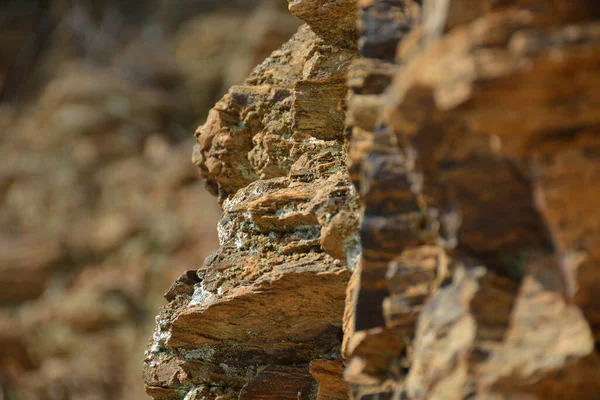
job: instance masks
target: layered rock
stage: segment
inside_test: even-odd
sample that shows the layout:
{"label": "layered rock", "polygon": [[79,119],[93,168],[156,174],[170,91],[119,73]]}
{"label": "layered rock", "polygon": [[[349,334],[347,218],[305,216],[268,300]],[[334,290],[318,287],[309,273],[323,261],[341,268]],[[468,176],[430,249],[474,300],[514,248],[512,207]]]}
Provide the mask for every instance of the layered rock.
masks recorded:
{"label": "layered rock", "polygon": [[[207,122],[198,130],[193,159],[212,192],[219,196],[223,212],[218,228],[221,247],[206,259],[201,269],[187,273],[165,294],[170,303],[161,312],[146,360],[145,377],[148,393],[156,399],[245,398],[313,398],[319,391],[318,380],[327,381],[332,393],[345,392],[340,376],[340,346],[346,284],[358,254],[358,205],[346,167],[343,103],[346,95],[346,71],[356,52],[352,48],[315,33],[305,25],[291,39],[256,68],[242,85],[232,87],[210,112]],[[344,29],[352,31],[349,23]]]}
{"label": "layered rock", "polygon": [[[370,224],[368,219],[398,220],[389,204],[399,208],[400,221],[420,216],[422,222],[399,242],[387,238],[370,243],[363,239],[362,271],[349,299],[346,377],[356,398],[555,398],[592,398],[598,391],[597,314],[590,294],[597,285],[598,271],[591,246],[597,236],[590,228],[599,220],[585,199],[595,195],[597,161],[587,155],[595,146],[594,131],[597,124],[595,72],[597,45],[595,21],[599,10],[589,2],[507,2],[430,1],[414,2],[362,2],[362,59],[351,68],[348,120],[353,130],[350,159],[364,208],[363,235],[390,231],[384,223]],[[386,178],[394,182],[395,191],[386,190],[371,202],[373,181],[379,186]],[[575,209],[587,216],[583,225],[574,215]],[[389,29],[377,32],[370,24],[383,25]],[[381,44],[399,41],[392,51]]]}
{"label": "layered rock", "polygon": [[[184,270],[193,268],[219,244],[215,227],[221,212],[188,161],[193,139],[187,134],[226,90],[221,87],[248,74],[254,65],[294,33],[300,23],[275,1],[240,2],[228,1],[147,1],[142,8],[138,2],[111,0],[83,2],[8,0],[0,8],[0,260],[0,399],[23,400],[79,399],[84,400],[147,399],[139,374],[147,339],[153,330],[156,310],[163,303],[162,293]],[[218,49],[201,66],[187,61],[197,56],[194,47],[203,40]],[[209,21],[224,21],[229,17],[236,29],[208,30]],[[182,10],[188,8],[181,16],[169,15],[163,8]],[[192,76],[212,89],[199,88]],[[221,69],[222,63],[230,64],[226,72]]]}
{"label": "layered rock", "polygon": [[[600,278],[595,247],[599,217],[593,206],[598,186],[597,131],[599,9],[593,2],[364,0],[350,8],[347,1],[290,1],[290,10],[309,24],[217,103],[198,132],[193,160],[224,211],[218,229],[221,247],[197,270],[188,271],[165,293],[169,303],[161,312],[145,365],[147,392],[156,399],[211,398],[423,399],[594,398],[600,390],[600,366],[597,300],[593,294]],[[357,14],[357,32],[348,24]],[[355,37],[360,58],[356,56],[351,39]]]}

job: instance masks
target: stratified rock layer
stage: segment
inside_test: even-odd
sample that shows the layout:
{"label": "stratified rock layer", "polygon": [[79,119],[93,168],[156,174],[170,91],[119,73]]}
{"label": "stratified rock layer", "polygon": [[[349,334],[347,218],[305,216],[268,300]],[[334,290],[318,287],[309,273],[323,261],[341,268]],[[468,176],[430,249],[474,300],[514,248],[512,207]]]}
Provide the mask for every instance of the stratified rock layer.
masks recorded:
{"label": "stratified rock layer", "polygon": [[350,67],[348,123],[352,130],[349,167],[363,204],[362,259],[349,288],[343,353],[347,359],[346,377],[355,398],[388,398],[401,399],[526,398],[537,399],[594,398],[600,391],[600,359],[598,353],[598,304],[591,294],[598,287],[599,269],[593,243],[598,240],[598,214],[590,206],[590,198],[598,198],[598,159],[592,155],[597,147],[598,49],[598,7],[590,2],[544,2],[394,1],[361,1],[359,41],[363,57]]}
{"label": "stratified rock layer", "polygon": [[285,1],[176,0],[158,1],[99,0],[79,2],[56,0],[6,0],[0,7],[0,254],[0,400],[147,400],[139,375],[148,336],[153,331],[156,309],[163,304],[162,291],[185,270],[195,268],[218,244],[215,228],[220,214],[219,206],[205,189],[189,160],[193,120],[203,120],[215,101],[295,32],[300,22],[288,12]]}
{"label": "stratified rock layer", "polygon": [[[235,398],[380,399],[592,399],[600,393],[599,304],[594,292],[600,282],[597,248],[600,217],[593,204],[600,195],[597,129],[599,125],[600,8],[592,2],[425,0],[364,0],[352,7],[342,1],[290,1],[290,10],[308,23],[285,45],[258,67],[243,85],[236,86],[213,108],[205,125],[198,131],[193,160],[223,207],[219,229],[221,246],[197,272],[189,271],[171,287],[147,356],[146,372],[147,392],[157,399]],[[357,33],[347,22],[357,14]],[[356,35],[359,58],[349,41]]]}
{"label": "stratified rock layer", "polygon": [[346,392],[341,377],[340,347],[346,284],[358,256],[358,204],[346,167],[343,103],[346,95],[346,71],[356,52],[352,48],[318,35],[304,25],[293,38],[258,66],[242,85],[232,87],[210,112],[207,122],[198,130],[193,159],[212,192],[220,197],[223,213],[218,229],[221,247],[208,258],[197,272],[189,271],[170,288],[166,297],[170,302],[161,313],[146,361],[145,376],[148,393],[156,398],[291,398],[315,398],[321,379],[329,386],[328,393]]}

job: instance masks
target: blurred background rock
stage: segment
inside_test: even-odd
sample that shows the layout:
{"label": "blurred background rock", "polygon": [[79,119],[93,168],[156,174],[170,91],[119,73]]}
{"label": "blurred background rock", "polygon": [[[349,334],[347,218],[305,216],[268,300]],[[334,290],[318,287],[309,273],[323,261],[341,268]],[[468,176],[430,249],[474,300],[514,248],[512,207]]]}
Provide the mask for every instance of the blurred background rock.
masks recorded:
{"label": "blurred background rock", "polygon": [[194,128],[201,123],[210,107],[230,86],[241,81],[253,67],[294,33],[299,24],[286,10],[287,2],[280,0],[104,0],[100,1],[50,0],[11,0],[0,3],[0,400],[67,399],[146,399],[141,379],[142,358],[158,307],[163,304],[162,294],[184,270],[197,268],[209,252],[217,247],[216,224],[220,211],[214,198],[206,193],[190,162]]}

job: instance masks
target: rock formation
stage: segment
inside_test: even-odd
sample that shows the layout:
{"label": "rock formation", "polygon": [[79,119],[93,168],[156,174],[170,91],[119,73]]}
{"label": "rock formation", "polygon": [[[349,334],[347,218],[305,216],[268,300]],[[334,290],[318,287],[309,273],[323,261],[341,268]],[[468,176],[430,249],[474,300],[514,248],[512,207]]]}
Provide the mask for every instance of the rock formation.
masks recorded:
{"label": "rock formation", "polygon": [[594,203],[600,196],[599,134],[600,118],[600,8],[593,1],[343,0],[290,0],[289,9],[308,24],[256,68],[242,85],[234,86],[211,110],[207,121],[198,131],[192,159],[224,211],[218,227],[220,246],[199,269],[184,273],[165,294],[169,304],[161,310],[145,361],[146,392],[156,399],[510,399],[593,399],[600,393],[600,305],[593,292],[600,287],[599,216]]}
{"label": "rock formation", "polygon": [[149,394],[157,398],[260,398],[276,393],[280,399],[312,398],[318,386],[311,373],[311,368],[326,379],[340,370],[340,347],[346,283],[359,254],[357,230],[359,209],[346,166],[344,115],[343,105],[346,94],[346,71],[356,53],[353,48],[318,36],[306,25],[253,71],[242,85],[232,87],[210,112],[207,122],[198,130],[193,159],[207,182],[207,186],[221,200],[223,213],[218,229],[221,247],[206,259],[201,269],[184,274],[166,293],[169,304],[160,314],[146,361],[146,379]]}
{"label": "rock formation", "polygon": [[[153,330],[156,311],[163,302],[162,293],[185,269],[192,269],[218,245],[215,227],[220,210],[200,180],[188,158],[193,139],[189,133],[208,110],[239,75],[247,76],[256,62],[281,45],[297,28],[299,22],[275,1],[246,2],[236,9],[232,1],[181,0],[132,2],[128,0],[70,1],[32,1],[8,0],[0,8],[0,281],[0,400],[146,400],[140,369],[148,337]],[[196,45],[203,40],[216,48],[200,67],[190,61],[197,57]],[[197,7],[178,19],[159,13],[157,2],[168,8]],[[217,21],[233,23],[237,29],[211,29]],[[94,7],[102,24],[84,11],[86,6]],[[132,14],[154,14],[138,21]],[[196,87],[199,80],[212,89]],[[122,7],[120,15],[108,6]]]}

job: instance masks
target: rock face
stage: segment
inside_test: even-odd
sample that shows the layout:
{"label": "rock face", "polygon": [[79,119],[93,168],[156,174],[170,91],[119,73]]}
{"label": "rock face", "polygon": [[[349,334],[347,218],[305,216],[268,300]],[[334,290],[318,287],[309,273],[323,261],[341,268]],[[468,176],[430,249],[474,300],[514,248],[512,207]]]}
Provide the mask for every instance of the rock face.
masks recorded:
{"label": "rock face", "polygon": [[600,286],[599,215],[593,201],[600,198],[599,132],[600,120],[600,7],[590,1],[365,0],[359,1],[290,1],[290,10],[308,24],[214,106],[205,125],[198,130],[193,160],[224,211],[218,227],[221,247],[196,271],[188,271],[170,288],[146,356],[145,375],[147,392],[156,399],[253,399],[257,398],[358,399],[593,399],[600,393],[600,305],[594,293]]}
{"label": "rock face", "polygon": [[[7,0],[0,6],[0,217],[0,400],[147,400],[139,371],[148,337],[153,332],[156,309],[163,304],[162,293],[184,270],[192,269],[218,245],[216,230],[220,208],[203,186],[188,158],[193,139],[189,133],[239,75],[245,76],[261,60],[296,31],[299,22],[277,1],[235,2],[224,0],[154,0],[141,3],[127,0],[101,0],[89,2]],[[205,41],[215,47],[201,67],[188,60],[195,59],[196,45]],[[213,28],[216,22],[233,24],[240,30]],[[167,15],[172,6],[179,11],[189,8],[183,17]],[[185,290],[185,281],[173,290]],[[196,85],[199,81],[206,83],[201,91]]]}
{"label": "rock face", "polygon": [[[346,328],[348,363],[346,375],[356,397],[425,398],[592,398],[599,392],[598,323],[590,293],[597,287],[599,272],[592,247],[598,233],[575,222],[585,214],[588,228],[600,220],[585,198],[596,195],[598,160],[589,156],[597,144],[593,131],[599,115],[593,111],[598,91],[596,64],[598,49],[595,21],[599,10],[589,3],[513,2],[423,1],[421,7],[415,2],[363,2],[360,14],[362,51],[365,58],[351,67],[348,121],[354,131],[350,155],[364,210],[361,232],[363,251],[361,279],[348,303],[354,324]],[[393,54],[380,44],[399,40]],[[384,37],[374,27],[387,26]],[[580,184],[590,189],[576,196]]]}
{"label": "rock face", "polygon": [[145,372],[148,393],[156,398],[261,398],[275,395],[280,399],[313,398],[319,385],[311,373],[311,363],[314,375],[325,380],[334,375],[332,392],[339,392],[340,351],[346,284],[358,255],[358,203],[346,166],[344,116],[343,105],[346,94],[346,71],[357,52],[325,37],[321,37],[305,26],[253,71],[242,85],[232,87],[210,112],[207,122],[198,130],[193,159],[210,189],[222,202],[223,214],[218,226],[220,248],[209,257],[198,271],[181,278],[166,294],[170,302],[159,315],[157,328],[147,355]]}

